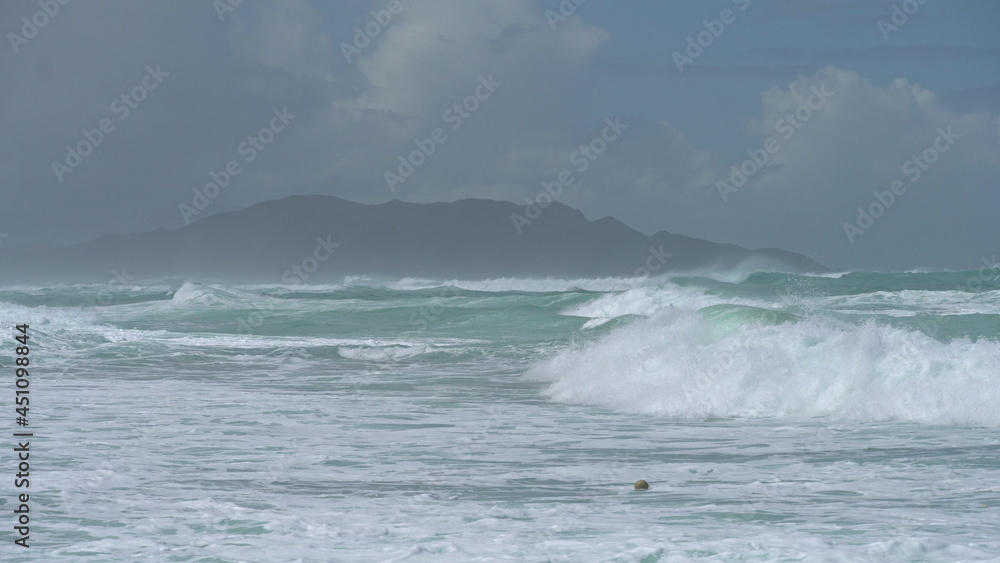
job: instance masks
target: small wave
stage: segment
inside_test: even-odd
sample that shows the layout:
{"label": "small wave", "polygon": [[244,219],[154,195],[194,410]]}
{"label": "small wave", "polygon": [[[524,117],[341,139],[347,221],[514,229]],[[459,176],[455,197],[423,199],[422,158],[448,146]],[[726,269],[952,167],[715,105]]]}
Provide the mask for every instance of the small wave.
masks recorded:
{"label": "small wave", "polygon": [[185,282],[172,294],[171,303],[176,306],[187,306],[191,305],[208,306],[228,306],[241,303],[251,304],[267,297],[248,290],[229,286],[205,285],[194,282]]}
{"label": "small wave", "polygon": [[177,289],[172,297],[172,303],[176,305],[183,305],[196,303],[199,304],[213,304],[218,300],[217,293],[207,286],[191,282],[185,282],[182,286]]}
{"label": "small wave", "polygon": [[666,283],[665,284],[633,288],[622,292],[607,294],[583,304],[564,310],[563,315],[609,320],[613,318],[631,315],[649,316],[662,308],[673,306],[689,309],[696,309],[724,302],[724,300],[716,296],[708,295],[700,288],[686,288]]}
{"label": "small wave", "polygon": [[712,321],[718,326],[737,328],[750,323],[773,324],[779,324],[801,320],[801,318],[791,313],[764,308],[739,305],[721,304],[703,308],[699,311],[704,317]]}
{"label": "small wave", "polygon": [[448,286],[466,290],[487,293],[505,293],[514,292],[541,293],[583,291],[603,292],[608,291],[621,291],[644,285],[650,282],[647,278],[587,278],[573,279],[541,278],[537,279],[525,278],[498,278],[483,280],[450,280],[435,282],[428,280],[402,280],[393,285],[394,288],[404,290]]}
{"label": "small wave", "polygon": [[360,360],[381,361],[393,361],[412,357],[427,353],[434,350],[429,346],[425,345],[387,345],[385,346],[342,346],[337,349],[339,355],[344,358]]}

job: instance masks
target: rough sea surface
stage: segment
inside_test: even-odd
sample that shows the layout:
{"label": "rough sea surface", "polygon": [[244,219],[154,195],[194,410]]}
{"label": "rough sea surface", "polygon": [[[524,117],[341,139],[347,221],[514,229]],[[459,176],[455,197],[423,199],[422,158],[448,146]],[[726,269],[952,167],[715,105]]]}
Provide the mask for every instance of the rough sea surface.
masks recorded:
{"label": "rough sea surface", "polygon": [[[1000,280],[994,271],[800,276],[767,273],[641,279],[444,281],[352,278],[327,286],[159,284],[0,288],[0,361],[8,373],[0,403],[9,406],[4,426],[14,433],[14,324],[31,324],[31,549],[13,546],[16,455],[5,447],[0,505],[3,562],[142,561],[641,561],[1000,561]],[[650,491],[632,490],[637,478],[649,481]]]}

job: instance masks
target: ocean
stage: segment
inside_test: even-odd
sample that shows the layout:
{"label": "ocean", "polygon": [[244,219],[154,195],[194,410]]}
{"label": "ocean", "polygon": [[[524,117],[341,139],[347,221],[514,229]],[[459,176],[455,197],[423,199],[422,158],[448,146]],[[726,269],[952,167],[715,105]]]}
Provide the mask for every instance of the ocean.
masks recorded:
{"label": "ocean", "polygon": [[[239,562],[276,561],[712,561],[1000,561],[1000,270],[961,272],[851,273],[816,276],[769,273],[693,274],[636,279],[443,281],[352,277],[330,285],[215,285],[178,281],[0,288],[1,351],[7,433],[30,431],[30,487],[15,488],[17,438],[7,437],[1,504],[4,562],[143,561]],[[26,427],[15,425],[14,359],[18,324],[29,324],[30,406]],[[30,492],[30,549],[15,545],[19,493]],[[634,490],[638,478],[650,482],[650,490]]]}

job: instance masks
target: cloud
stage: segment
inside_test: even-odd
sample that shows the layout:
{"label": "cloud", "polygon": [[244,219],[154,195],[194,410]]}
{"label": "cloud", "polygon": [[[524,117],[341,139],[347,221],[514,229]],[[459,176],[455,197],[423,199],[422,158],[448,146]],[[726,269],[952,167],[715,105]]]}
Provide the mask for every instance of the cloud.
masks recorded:
{"label": "cloud", "polygon": [[282,2],[262,2],[248,3],[232,16],[233,25],[226,35],[235,51],[243,53],[269,68],[279,69],[298,77],[311,77],[333,81],[332,70],[335,66],[335,60],[330,55],[336,50],[331,39],[321,28],[323,14],[309,0],[287,0]]}
{"label": "cloud", "polygon": [[[330,128],[351,134],[351,169],[328,170],[357,189],[348,194],[357,199],[375,199],[388,196],[424,201],[463,196],[488,197],[514,193],[510,186],[545,173],[552,161],[543,156],[569,144],[581,127],[581,117],[587,114],[589,81],[593,56],[608,39],[606,31],[573,18],[553,33],[536,3],[525,0],[472,2],[452,1],[405,4],[403,10],[380,36],[358,56],[356,64],[364,79],[359,96],[331,105],[324,116]],[[436,127],[445,130],[449,140],[395,193],[390,194],[382,175],[397,168],[399,156],[414,151],[414,141],[428,138]],[[498,91],[459,124],[448,112],[475,92],[482,80],[499,82]]]}
{"label": "cloud", "polygon": [[[537,6],[528,0],[490,0],[472,3],[454,0],[408,4],[399,24],[388,30],[369,56],[363,56],[358,64],[371,85],[371,93],[362,100],[369,107],[391,111],[405,115],[437,113],[443,101],[466,95],[471,78],[487,72],[520,83],[547,75],[552,79],[548,86],[557,85],[587,65],[598,47],[607,40],[607,34],[597,27],[585,26],[577,17],[558,33],[552,32]],[[523,96],[544,93],[538,84]]]}

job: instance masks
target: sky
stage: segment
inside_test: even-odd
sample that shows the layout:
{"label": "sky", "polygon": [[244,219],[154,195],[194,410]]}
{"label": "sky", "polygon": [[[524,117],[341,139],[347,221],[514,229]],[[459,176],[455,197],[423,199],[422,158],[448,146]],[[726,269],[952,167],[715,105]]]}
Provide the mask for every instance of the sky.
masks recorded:
{"label": "sky", "polygon": [[505,199],[528,207],[554,200],[580,209],[592,221],[610,215],[649,235],[661,230],[754,248],[775,247],[800,252],[836,270],[972,269],[996,263],[1000,250],[1000,3],[993,0],[418,0],[268,1],[6,0],[0,6],[0,190],[0,246],[33,243],[76,244],[108,234],[177,228],[206,216],[296,194],[327,194],[365,203],[452,201],[465,198]]}

